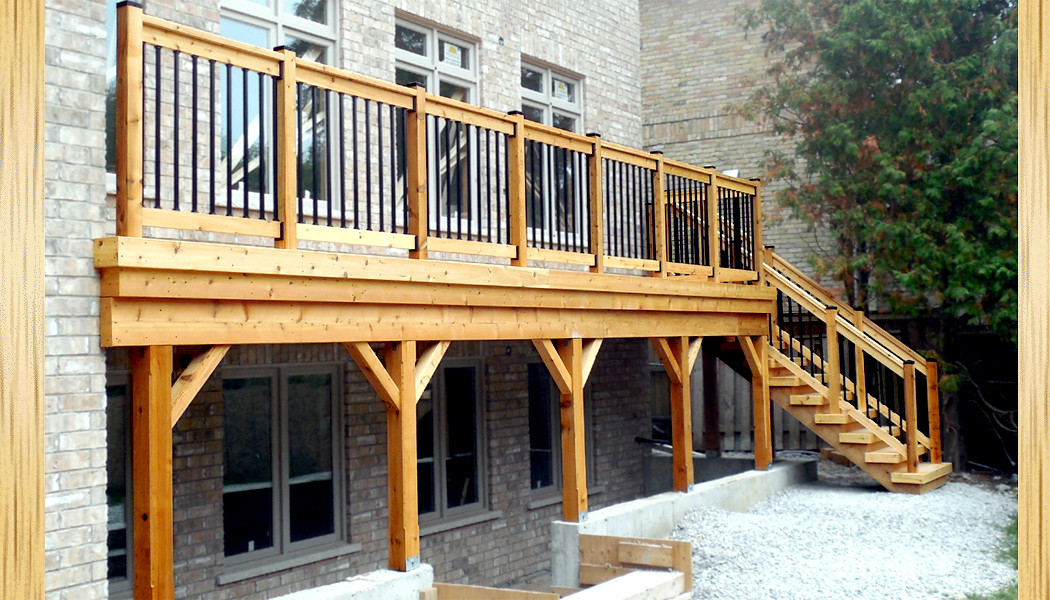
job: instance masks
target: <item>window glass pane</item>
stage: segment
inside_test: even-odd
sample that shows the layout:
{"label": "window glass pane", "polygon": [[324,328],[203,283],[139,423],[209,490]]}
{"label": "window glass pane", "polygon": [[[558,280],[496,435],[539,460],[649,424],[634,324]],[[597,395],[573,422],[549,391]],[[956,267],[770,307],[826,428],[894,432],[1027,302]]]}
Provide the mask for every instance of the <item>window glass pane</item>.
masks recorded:
{"label": "window glass pane", "polygon": [[107,387],[107,472],[108,480],[106,489],[108,509],[108,578],[127,578],[128,554],[127,509],[130,503],[127,487],[128,456],[126,451],[128,402],[128,385],[113,385]]}
{"label": "window glass pane", "polygon": [[106,172],[115,172],[116,164],[116,63],[116,45],[117,41],[116,28],[116,5],[119,0],[106,0],[106,22],[107,30],[106,47],[107,51],[106,76],[106,104],[105,108],[106,128]]}
{"label": "window glass pane", "polygon": [[290,538],[292,542],[334,533],[332,409],[333,394],[331,373],[289,376],[288,381],[288,457]]}
{"label": "window glass pane", "polygon": [[575,84],[553,77],[552,78],[552,96],[557,99],[569,102],[575,102]]}
{"label": "window glass pane", "polygon": [[327,8],[328,4],[327,0],[285,0],[284,6],[286,13],[291,14],[321,24],[327,24]]}
{"label": "window glass pane", "polygon": [[434,426],[433,409],[432,386],[428,385],[417,404],[417,464],[418,510],[421,515],[436,512],[435,497]]}
{"label": "window glass pane", "polygon": [[469,89],[446,81],[441,81],[440,84],[439,95],[444,97],[463,102],[469,102]]}
{"label": "window glass pane", "polygon": [[224,17],[220,21],[220,34],[224,37],[266,48],[269,48],[268,37],[268,33],[266,29],[228,18]]}
{"label": "window glass pane", "polygon": [[290,36],[286,36],[285,41],[285,45],[295,53],[297,57],[327,65],[327,48],[309,41],[296,38]]}
{"label": "window glass pane", "polygon": [[521,86],[528,89],[541,93],[543,93],[543,72],[532,69],[528,67],[522,66],[521,71]]}
{"label": "window glass pane", "polygon": [[528,105],[523,105],[522,109],[525,119],[539,123],[544,123],[544,109]]}
{"label": "window glass pane", "polygon": [[537,363],[528,364],[529,418],[531,489],[538,489],[554,485],[554,458],[552,408],[550,377],[545,365]]}
{"label": "window glass pane", "polygon": [[397,84],[406,86],[415,83],[422,83],[426,88],[428,79],[426,75],[422,75],[417,73],[400,68],[395,69],[395,80]]}
{"label": "window glass pane", "polygon": [[269,377],[226,379],[223,383],[225,460],[223,484],[223,514],[225,554],[230,556],[273,546],[272,418],[271,381]]}
{"label": "window glass pane", "polygon": [[423,56],[427,55],[427,35],[400,25],[396,25],[395,30],[395,44],[396,48],[417,54]]}
{"label": "window glass pane", "polygon": [[567,116],[556,113],[553,113],[552,123],[554,127],[568,131],[575,131],[575,127],[576,119],[572,117]]}
{"label": "window glass pane", "polygon": [[444,371],[447,418],[447,453],[446,462],[447,507],[452,508],[478,502],[476,406],[475,371],[474,367],[448,368]]}
{"label": "window glass pane", "polygon": [[439,61],[444,64],[455,67],[465,69],[470,69],[469,56],[469,50],[467,47],[443,40],[439,41]]}

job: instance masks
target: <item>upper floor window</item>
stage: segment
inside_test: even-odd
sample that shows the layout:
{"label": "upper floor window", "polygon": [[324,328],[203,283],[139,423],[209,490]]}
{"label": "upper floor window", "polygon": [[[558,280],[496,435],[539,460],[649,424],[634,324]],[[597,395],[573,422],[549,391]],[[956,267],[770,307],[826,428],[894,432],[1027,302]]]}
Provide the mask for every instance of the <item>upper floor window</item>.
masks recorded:
{"label": "upper floor window", "polygon": [[228,563],[279,555],[326,542],[337,542],[343,538],[342,513],[342,471],[340,467],[338,370],[334,367],[287,367],[226,371],[223,380],[224,442],[223,499],[224,548]]}
{"label": "upper floor window", "polygon": [[522,111],[527,119],[568,131],[579,133],[582,129],[582,114],[580,98],[581,87],[578,79],[566,76],[550,69],[523,62],[521,68],[521,81]]}
{"label": "upper floor window", "polygon": [[485,508],[487,501],[483,479],[485,471],[484,461],[483,424],[481,405],[481,365],[476,361],[458,361],[449,358],[439,369],[422,395],[417,407],[417,451],[418,507],[421,521],[438,519]]}
{"label": "upper floor window", "polygon": [[330,0],[222,0],[221,36],[264,47],[286,46],[295,51],[298,57],[333,65],[336,42],[335,12],[336,3]]}
{"label": "upper floor window", "polygon": [[467,103],[477,103],[477,50],[474,44],[431,28],[398,19],[395,28],[396,82],[401,85],[408,85],[412,83],[422,83],[429,92]]}

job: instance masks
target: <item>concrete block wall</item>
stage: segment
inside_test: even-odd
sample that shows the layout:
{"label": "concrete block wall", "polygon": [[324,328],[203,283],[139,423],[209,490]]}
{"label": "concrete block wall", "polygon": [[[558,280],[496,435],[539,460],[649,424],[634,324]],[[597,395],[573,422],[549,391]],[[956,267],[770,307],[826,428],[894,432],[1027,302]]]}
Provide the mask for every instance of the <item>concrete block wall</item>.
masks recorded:
{"label": "concrete block wall", "polygon": [[[669,157],[700,165],[714,165],[721,171],[738,169],[743,178],[761,177],[760,163],[766,150],[792,151],[793,144],[771,135],[761,127],[729,112],[728,106],[745,100],[756,87],[764,82],[768,62],[760,31],[746,36],[737,15],[742,8],[755,4],[754,0],[704,1],[672,0],[640,0],[643,137],[646,150],[661,150]],[[832,237],[827,230],[814,230],[772,203],[772,195],[784,185],[775,181],[763,190],[764,244],[776,246],[776,252],[808,274],[812,274],[809,259],[811,255],[827,255],[834,251]]]}

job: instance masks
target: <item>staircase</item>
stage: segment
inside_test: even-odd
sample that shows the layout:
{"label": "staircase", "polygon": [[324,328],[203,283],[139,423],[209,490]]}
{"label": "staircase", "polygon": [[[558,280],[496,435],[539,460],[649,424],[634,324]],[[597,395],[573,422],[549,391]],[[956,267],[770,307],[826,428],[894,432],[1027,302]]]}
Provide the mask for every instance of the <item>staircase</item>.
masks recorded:
{"label": "staircase", "polygon": [[763,257],[762,282],[778,289],[778,310],[770,322],[767,381],[771,399],[891,492],[924,493],[946,484],[953,465],[941,461],[939,404],[937,394],[937,365],[901,343],[864,316],[862,312],[851,309],[767,248]]}

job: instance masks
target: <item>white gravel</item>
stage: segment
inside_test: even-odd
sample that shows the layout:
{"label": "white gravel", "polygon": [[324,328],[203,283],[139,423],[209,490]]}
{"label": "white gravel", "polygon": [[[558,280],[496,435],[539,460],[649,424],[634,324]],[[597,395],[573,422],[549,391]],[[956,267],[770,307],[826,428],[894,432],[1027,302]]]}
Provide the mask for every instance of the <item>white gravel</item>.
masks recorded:
{"label": "white gravel", "polygon": [[970,594],[990,594],[1016,582],[1016,570],[999,560],[1004,544],[1004,529],[1017,511],[1016,493],[1002,485],[998,492],[956,480],[922,496],[893,494],[868,487],[843,487],[817,483],[787,489],[754,506],[748,513],[734,513],[706,507],[687,514],[671,537],[693,542],[694,599],[817,600],[825,599],[882,600],[958,599]]}

